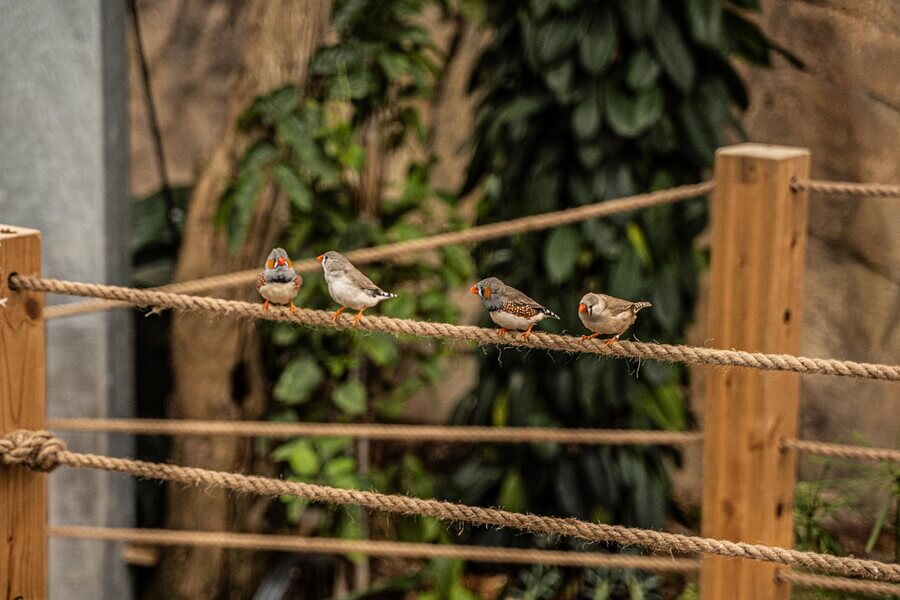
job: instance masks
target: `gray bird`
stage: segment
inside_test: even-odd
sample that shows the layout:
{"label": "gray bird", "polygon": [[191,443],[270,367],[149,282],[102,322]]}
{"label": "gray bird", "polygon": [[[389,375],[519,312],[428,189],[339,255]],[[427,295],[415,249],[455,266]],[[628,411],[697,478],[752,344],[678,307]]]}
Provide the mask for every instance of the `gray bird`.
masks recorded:
{"label": "gray bird", "polygon": [[518,290],[505,284],[496,277],[489,277],[477,283],[470,289],[471,293],[479,295],[492,320],[500,326],[500,334],[504,335],[508,329],[523,331],[523,336],[527,341],[535,325],[546,317],[559,319],[559,316]]}
{"label": "gray bird", "polygon": [[397,297],[398,295],[386,292],[380,288],[349,262],[346,257],[336,251],[329,251],[316,258],[322,264],[328,289],[331,296],[340,306],[331,319],[336,322],[337,318],[348,308],[359,311],[353,320],[353,324],[357,325],[365,310],[374,306],[384,300]]}
{"label": "gray bird", "polygon": [[650,302],[631,302],[607,295],[594,293],[586,293],[579,303],[579,316],[583,324],[594,333],[590,335],[584,335],[581,339],[590,339],[602,334],[615,335],[604,342],[604,348],[616,342],[619,338],[636,320],[639,310],[652,306]]}
{"label": "gray bird", "polygon": [[281,248],[275,248],[269,253],[264,270],[257,276],[257,290],[265,300],[263,309],[268,310],[270,303],[284,305],[289,304],[291,313],[295,311],[293,300],[301,288],[303,281],[302,277],[296,273],[286,251]]}

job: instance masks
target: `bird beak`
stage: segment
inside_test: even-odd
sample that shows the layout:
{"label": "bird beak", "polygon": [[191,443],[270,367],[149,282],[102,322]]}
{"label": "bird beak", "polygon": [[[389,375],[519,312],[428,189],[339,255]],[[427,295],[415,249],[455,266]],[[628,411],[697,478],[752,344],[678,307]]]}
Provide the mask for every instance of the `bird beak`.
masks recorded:
{"label": "bird beak", "polygon": [[581,313],[586,313],[587,311],[587,305],[583,303],[580,303],[578,309],[580,314]]}
{"label": "bird beak", "polygon": [[316,257],[316,260],[321,263],[324,259],[324,254],[323,254]]}
{"label": "bird beak", "polygon": [[286,259],[283,257],[278,257],[276,262],[277,266],[285,266],[286,264]]}
{"label": "bird beak", "polygon": [[479,293],[477,288],[478,287],[473,285],[470,290],[470,293],[474,294],[478,294]]}

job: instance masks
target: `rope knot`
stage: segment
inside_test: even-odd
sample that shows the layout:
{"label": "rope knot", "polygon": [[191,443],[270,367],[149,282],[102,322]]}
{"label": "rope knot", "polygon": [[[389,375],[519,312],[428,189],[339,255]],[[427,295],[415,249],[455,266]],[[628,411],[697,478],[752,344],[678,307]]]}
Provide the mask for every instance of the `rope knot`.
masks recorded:
{"label": "rope knot", "polygon": [[16,430],[0,437],[0,462],[4,465],[22,465],[36,471],[49,472],[59,466],[59,454],[67,450],[65,443],[48,431]]}

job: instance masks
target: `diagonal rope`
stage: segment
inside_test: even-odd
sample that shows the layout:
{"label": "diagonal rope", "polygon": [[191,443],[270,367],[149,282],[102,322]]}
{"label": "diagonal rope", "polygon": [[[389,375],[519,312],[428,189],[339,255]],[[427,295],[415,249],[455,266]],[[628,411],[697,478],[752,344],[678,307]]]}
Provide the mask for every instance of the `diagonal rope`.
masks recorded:
{"label": "diagonal rope", "polygon": [[697,537],[562,518],[510,512],[503,510],[470,506],[443,501],[333,487],[189,467],[71,452],[65,449],[65,444],[47,431],[16,430],[0,438],[0,464],[19,465],[46,471],[61,465],[125,473],[139,477],[196,485],[208,485],[237,492],[268,496],[290,495],[328,504],[354,505],[390,513],[433,517],[441,520],[487,526],[506,527],[534,533],[569,536],[593,542],[612,542],[627,546],[638,546],[652,551],[693,555],[700,554],[752,559],[842,575],[862,577],[883,581],[900,582],[900,565],[800,551],[764,545]]}
{"label": "diagonal rope", "polygon": [[[501,335],[496,329],[384,317],[364,316],[359,322],[359,329],[398,335],[402,334],[474,342],[480,345],[514,346],[684,363],[694,365],[738,366],[768,370],[900,381],[900,366],[875,364],[774,354],[628,341],[621,341],[606,347],[595,339],[585,340],[578,337],[535,332],[527,339],[518,334]],[[298,309],[293,314],[283,307],[265,309],[259,304],[205,297],[193,296],[97,284],[90,284],[15,274],[9,275],[9,287],[14,290],[26,290],[95,297],[124,301],[137,306],[149,306],[197,312],[206,310],[223,316],[231,315],[308,325],[352,329],[353,318],[344,314],[334,323],[330,313],[320,310]]]}
{"label": "diagonal rope", "polygon": [[70,418],[48,420],[47,429],[68,431],[125,433],[147,435],[218,435],[285,438],[298,436],[319,437],[350,437],[384,441],[477,442],[515,443],[549,442],[573,444],[629,445],[634,444],[659,445],[688,445],[702,442],[703,434],[698,432],[610,429],[536,427],[439,426],[435,425],[311,423],[252,421],[220,421],[198,420]]}
{"label": "diagonal rope", "polygon": [[791,572],[777,572],[776,579],[801,587],[838,591],[854,592],[878,596],[900,597],[900,585],[889,583],[871,581]]}
{"label": "diagonal rope", "polygon": [[68,526],[49,527],[48,535],[54,537],[105,540],[151,545],[199,546],[248,550],[340,554],[360,553],[371,556],[401,558],[440,558],[504,564],[540,564],[592,568],[619,568],[688,573],[699,569],[699,561],[692,559],[587,552],[508,548],[461,545],[412,543],[378,540],[356,540],[329,538],[312,538],[290,535],[148,529],[111,528]]}
{"label": "diagonal rope", "polygon": [[900,185],[884,184],[874,184],[828,181],[812,180],[799,180],[791,182],[791,190],[796,192],[800,191],[815,192],[826,194],[874,197],[900,197]]}
{"label": "diagonal rope", "polygon": [[[450,245],[480,242],[513,235],[557,227],[563,225],[679,201],[709,193],[714,187],[713,182],[709,181],[654,192],[594,203],[582,206],[473,227],[460,231],[443,233],[421,238],[354,250],[345,253],[348,259],[357,264],[362,264],[409,255]],[[162,286],[153,290],[189,294],[204,293],[214,290],[246,285],[255,282],[259,269],[243,271]],[[95,300],[50,307],[45,310],[45,319],[51,319],[125,306],[128,302],[114,302]],[[294,261],[294,268],[299,273],[312,272],[322,268],[314,259]]]}
{"label": "diagonal rope", "polygon": [[877,448],[870,448],[813,441],[788,439],[781,442],[781,448],[786,449],[791,449],[810,454],[839,458],[889,462],[900,462],[900,450]]}

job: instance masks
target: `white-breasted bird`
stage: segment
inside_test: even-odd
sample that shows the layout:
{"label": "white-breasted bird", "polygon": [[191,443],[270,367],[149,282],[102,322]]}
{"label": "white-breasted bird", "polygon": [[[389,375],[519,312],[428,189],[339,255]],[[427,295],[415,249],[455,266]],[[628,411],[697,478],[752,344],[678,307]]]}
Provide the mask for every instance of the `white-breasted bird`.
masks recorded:
{"label": "white-breasted bird", "polygon": [[636,321],[637,315],[640,310],[651,306],[651,302],[631,302],[608,295],[596,293],[586,293],[578,304],[579,316],[584,326],[595,333],[582,336],[582,339],[590,339],[602,334],[607,334],[615,336],[606,340],[604,347],[608,346],[616,342],[623,333]]}
{"label": "white-breasted bird", "polygon": [[302,277],[296,273],[286,251],[281,248],[275,248],[269,253],[264,270],[257,276],[257,290],[264,299],[264,309],[268,309],[270,303],[285,305],[289,304],[291,313],[296,309],[292,301],[301,288],[303,281]]}
{"label": "white-breasted bird", "polygon": [[365,310],[374,306],[384,300],[397,297],[396,294],[386,292],[376,285],[360,271],[350,263],[346,257],[335,251],[329,251],[316,258],[322,265],[329,294],[340,306],[331,319],[336,322],[337,318],[348,308],[359,311],[353,320],[353,324],[357,325]]}
{"label": "white-breasted bird", "polygon": [[504,335],[508,329],[523,331],[523,337],[527,340],[536,324],[547,317],[559,319],[559,316],[518,290],[505,284],[499,279],[495,277],[489,277],[478,282],[470,289],[471,293],[479,295],[492,320],[500,326],[499,334]]}

